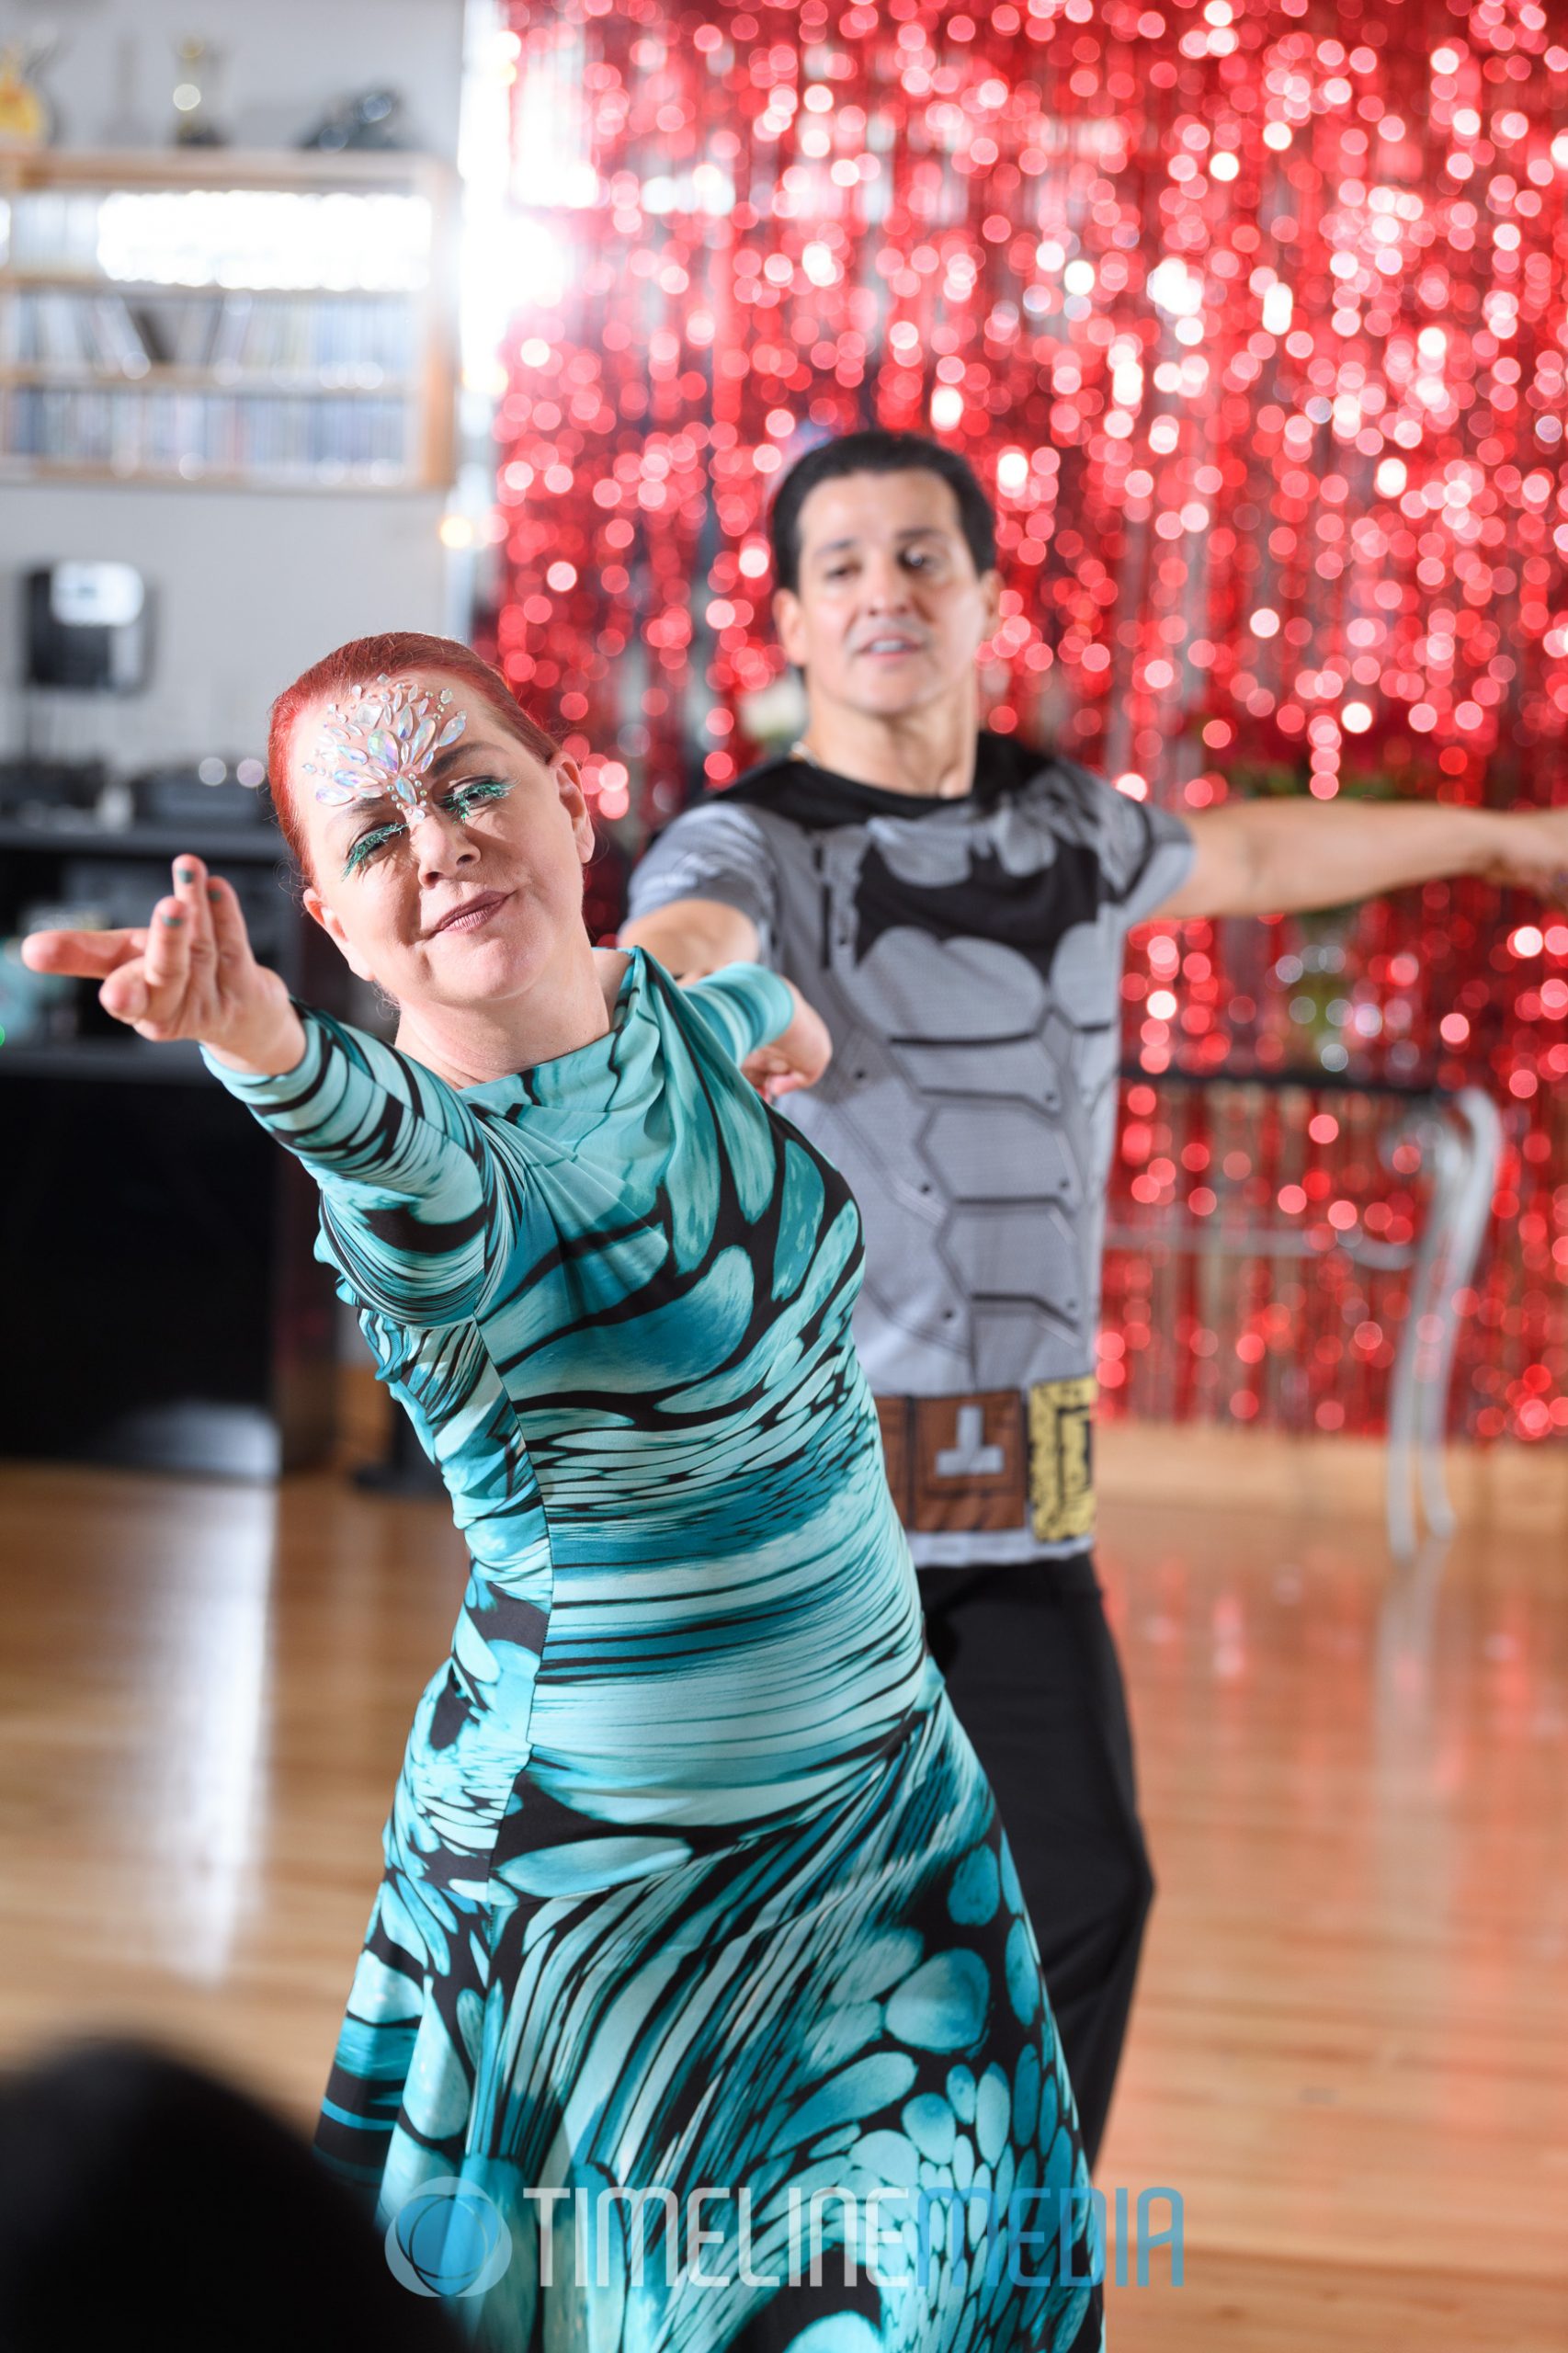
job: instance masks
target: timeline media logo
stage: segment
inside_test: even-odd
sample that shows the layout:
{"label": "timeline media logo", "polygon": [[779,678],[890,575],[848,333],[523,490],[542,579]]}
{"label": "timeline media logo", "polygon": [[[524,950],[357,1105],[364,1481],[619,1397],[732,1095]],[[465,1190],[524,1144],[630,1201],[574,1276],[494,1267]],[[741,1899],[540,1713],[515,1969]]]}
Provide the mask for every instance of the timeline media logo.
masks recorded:
{"label": "timeline media logo", "polygon": [[[783,2245],[775,2221],[770,2255],[788,2265],[784,2272],[757,2271],[751,2191],[702,2188],[688,2194],[683,2212],[674,2189],[521,2188],[540,2229],[538,2284],[553,2286],[561,2208],[568,2209],[574,2284],[609,2287],[612,2267],[625,2286],[644,2287],[647,2259],[662,2255],[665,2287],[777,2289],[786,2283],[821,2285],[835,2262],[852,2287],[861,2272],[878,2287],[892,2285],[912,2268],[922,2284],[966,2246],[989,2285],[1004,2268],[1015,2286],[1092,2286],[1106,2280],[1108,2256],[1118,2286],[1131,2284],[1130,2256],[1135,2254],[1137,2285],[1149,2285],[1151,2251],[1165,2253],[1171,2286],[1183,2284],[1183,2200],[1174,2188],[1141,2190],[1134,2222],[1126,2188],[1115,2190],[1115,2232],[1109,2235],[1108,2197],[1096,2188],[1076,2184],[998,2194],[977,2187],[908,2190],[884,2185],[867,2195],[818,2188],[807,2202],[798,2186],[790,2188]],[[474,2183],[447,2176],[425,2184],[403,2202],[388,2225],[384,2245],[392,2272],[412,2292],[440,2298],[478,2298],[503,2278],[514,2255],[514,2237],[494,2200]],[[710,2226],[709,2208],[738,2203],[738,2231]],[[649,2247],[647,2224],[658,2209],[657,2249]],[[914,2204],[903,2229],[887,2210]]]}
{"label": "timeline media logo", "polygon": [[446,2298],[477,2298],[501,2279],[512,2260],[512,2235],[498,2208],[483,2190],[453,2176],[427,2181],[397,2210],[388,2226],[384,2247],[389,2267],[399,2282],[418,2295]]}

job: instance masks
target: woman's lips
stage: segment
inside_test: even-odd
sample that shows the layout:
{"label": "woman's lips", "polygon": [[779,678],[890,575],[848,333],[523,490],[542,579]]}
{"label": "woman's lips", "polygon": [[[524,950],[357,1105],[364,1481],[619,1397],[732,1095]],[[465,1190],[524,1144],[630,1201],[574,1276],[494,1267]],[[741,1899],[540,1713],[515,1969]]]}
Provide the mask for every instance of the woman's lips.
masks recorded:
{"label": "woman's lips", "polygon": [[497,909],[506,904],[511,893],[491,891],[474,894],[446,912],[430,929],[426,936],[432,937],[453,933],[466,934],[482,928]]}

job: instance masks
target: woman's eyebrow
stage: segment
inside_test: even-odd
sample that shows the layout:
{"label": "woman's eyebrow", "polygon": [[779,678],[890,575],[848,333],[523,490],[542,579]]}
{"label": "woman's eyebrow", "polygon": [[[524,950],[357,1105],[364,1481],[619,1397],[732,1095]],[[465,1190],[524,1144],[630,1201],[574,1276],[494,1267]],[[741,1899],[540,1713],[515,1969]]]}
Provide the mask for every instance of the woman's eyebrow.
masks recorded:
{"label": "woman's eyebrow", "polygon": [[337,834],[342,836],[362,825],[367,818],[375,819],[383,815],[392,800],[390,793],[378,792],[373,799],[359,799],[335,806],[330,813],[330,822]]}
{"label": "woman's eyebrow", "polygon": [[465,763],[471,764],[477,758],[498,759],[502,756],[497,748],[482,738],[465,738],[450,746],[434,760],[429,774],[432,779],[439,778]]}

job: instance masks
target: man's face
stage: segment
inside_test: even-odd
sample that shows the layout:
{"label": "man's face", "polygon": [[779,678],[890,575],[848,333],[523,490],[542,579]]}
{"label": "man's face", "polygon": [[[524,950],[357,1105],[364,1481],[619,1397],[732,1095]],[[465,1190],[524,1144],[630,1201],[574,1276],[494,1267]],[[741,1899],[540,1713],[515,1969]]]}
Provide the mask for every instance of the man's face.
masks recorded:
{"label": "man's face", "polygon": [[801,511],[799,589],[778,591],[773,605],[778,633],[788,657],[803,671],[813,705],[824,700],[872,716],[902,717],[970,685],[977,650],[998,623],[996,573],[978,574],[963,534],[955,494],[941,477],[922,468],[890,473],[857,473],[825,481],[809,494]]}

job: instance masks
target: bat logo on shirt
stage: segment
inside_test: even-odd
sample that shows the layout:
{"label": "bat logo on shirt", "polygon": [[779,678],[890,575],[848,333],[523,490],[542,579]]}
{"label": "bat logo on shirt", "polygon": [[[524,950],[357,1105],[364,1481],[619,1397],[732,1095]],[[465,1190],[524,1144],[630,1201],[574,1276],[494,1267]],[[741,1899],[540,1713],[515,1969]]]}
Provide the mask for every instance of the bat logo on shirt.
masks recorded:
{"label": "bat logo on shirt", "polygon": [[893,872],[874,843],[867,846],[856,880],[856,961],[863,961],[884,934],[902,928],[916,929],[941,942],[968,938],[1007,947],[1028,959],[1048,979],[1060,940],[1071,927],[1094,921],[1100,904],[1101,865],[1092,849],[1079,845],[1060,841],[1053,860],[1029,872],[1009,872],[993,850],[973,851],[966,878],[955,884],[920,884]]}

